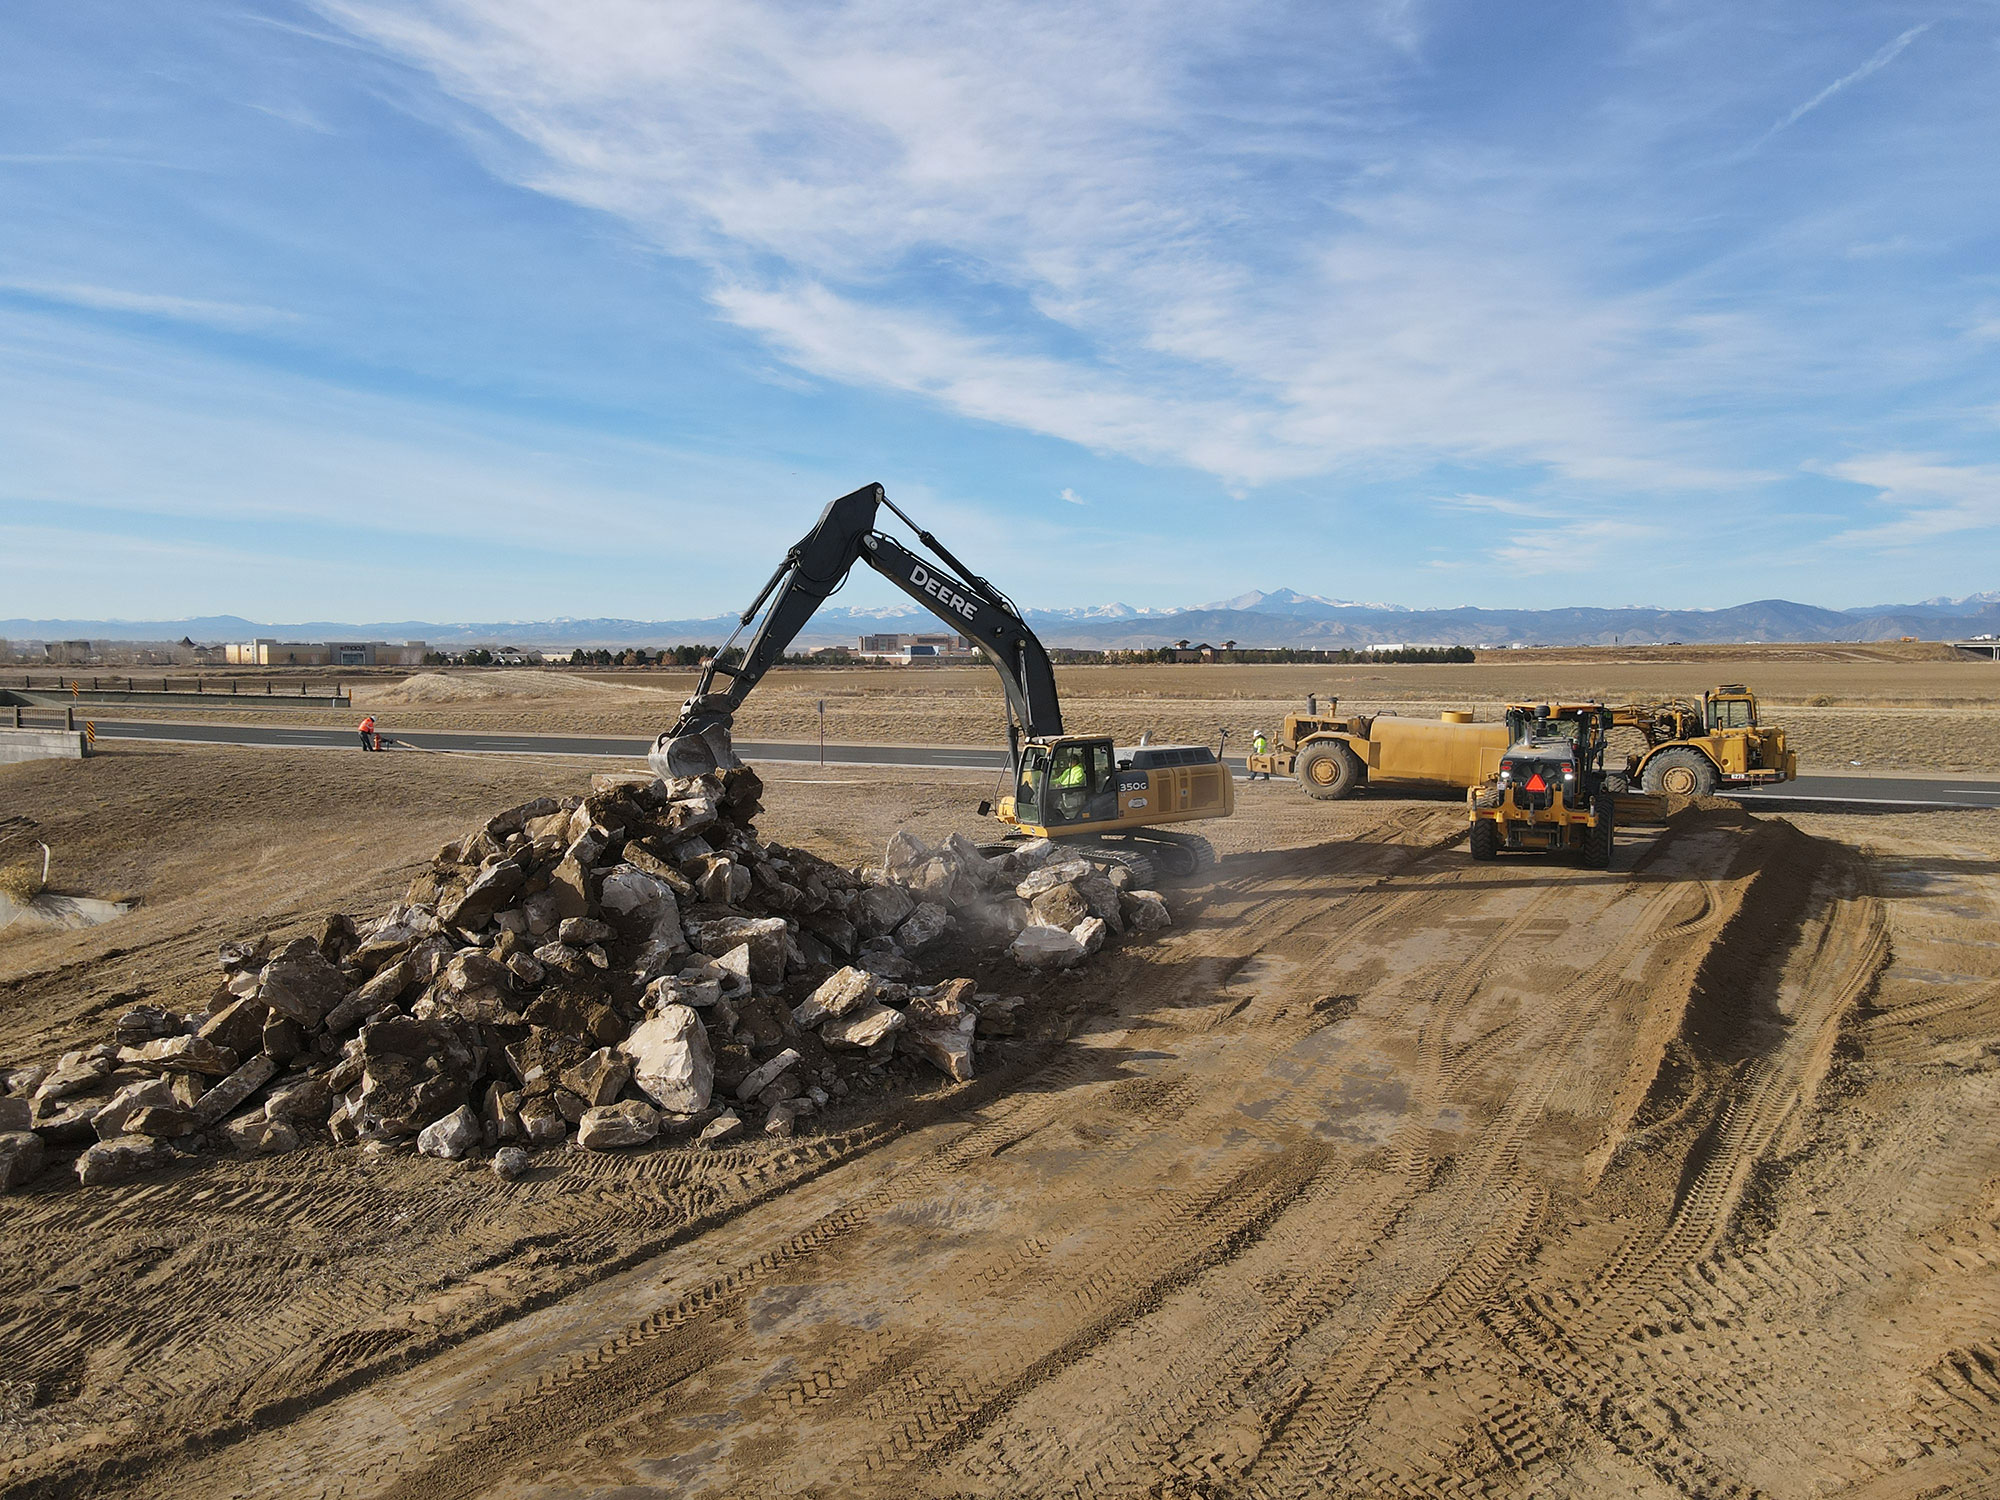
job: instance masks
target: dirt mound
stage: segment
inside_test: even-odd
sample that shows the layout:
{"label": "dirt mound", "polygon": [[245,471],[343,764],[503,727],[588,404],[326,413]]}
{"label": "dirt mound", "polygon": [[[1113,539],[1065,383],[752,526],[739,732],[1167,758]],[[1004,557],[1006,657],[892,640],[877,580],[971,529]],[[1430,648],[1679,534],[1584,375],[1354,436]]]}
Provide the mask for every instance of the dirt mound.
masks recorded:
{"label": "dirt mound", "polygon": [[672,696],[658,689],[543,672],[495,673],[461,677],[429,672],[416,674],[396,684],[384,686],[356,686],[352,696],[357,705],[380,706],[521,701],[576,700],[604,706],[646,698]]}

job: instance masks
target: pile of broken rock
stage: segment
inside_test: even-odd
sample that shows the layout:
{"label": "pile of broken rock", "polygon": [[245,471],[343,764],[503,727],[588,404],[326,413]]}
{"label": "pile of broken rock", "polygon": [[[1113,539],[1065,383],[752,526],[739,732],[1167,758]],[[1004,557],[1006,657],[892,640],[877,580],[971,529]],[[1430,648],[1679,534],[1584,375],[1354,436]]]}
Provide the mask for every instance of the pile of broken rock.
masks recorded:
{"label": "pile of broken rock", "polygon": [[588,797],[538,800],[502,813],[442,851],[397,904],[365,926],[336,915],[312,939],[223,945],[220,982],[204,1013],[182,1014],[144,1004],[119,1017],[113,1040],[0,1074],[0,1191],[33,1178],[55,1150],[82,1148],[74,1167],[83,1184],[112,1182],[204,1150],[280,1153],[314,1138],[390,1151],[414,1138],[419,1152],[454,1160],[488,1152],[503,1178],[526,1171],[531,1151],[569,1143],[603,1151],[668,1138],[720,1143],[756,1128],[780,1138],[899,1056],[923,1060],[956,1081],[973,1076],[975,1040],[1018,1033],[1028,997],[981,991],[970,977],[928,978],[939,966],[1009,955],[1026,971],[1071,969],[1117,934],[1169,925],[1164,899],[1135,885],[1131,869],[1036,840],[990,858],[959,834],[934,849],[906,831],[892,837],[882,866],[853,870],[754,836],[762,783],[745,767],[685,782],[598,776]]}

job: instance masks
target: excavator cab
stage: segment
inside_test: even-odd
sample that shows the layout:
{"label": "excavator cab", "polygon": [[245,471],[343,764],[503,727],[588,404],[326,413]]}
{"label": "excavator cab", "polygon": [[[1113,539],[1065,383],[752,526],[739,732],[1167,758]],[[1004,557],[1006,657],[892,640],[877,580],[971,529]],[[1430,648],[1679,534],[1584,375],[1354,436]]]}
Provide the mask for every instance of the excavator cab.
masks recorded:
{"label": "excavator cab", "polygon": [[1053,831],[1085,824],[1099,824],[1117,819],[1119,808],[1113,741],[1106,739],[1067,739],[1048,744],[1031,742],[1024,747],[1014,799],[1014,821],[1022,825],[1044,827]]}

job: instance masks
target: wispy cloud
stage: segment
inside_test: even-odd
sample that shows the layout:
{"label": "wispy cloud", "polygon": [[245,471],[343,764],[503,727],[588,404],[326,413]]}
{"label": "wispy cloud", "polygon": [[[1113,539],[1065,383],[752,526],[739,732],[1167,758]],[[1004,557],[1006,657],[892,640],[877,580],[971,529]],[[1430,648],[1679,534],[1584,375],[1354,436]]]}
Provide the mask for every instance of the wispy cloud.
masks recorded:
{"label": "wispy cloud", "polygon": [[1638,549],[1658,542],[1666,533],[1657,526],[1610,517],[1591,517],[1560,522],[1515,534],[1493,552],[1494,562],[1531,576],[1594,574],[1616,559],[1633,557]]}
{"label": "wispy cloud", "polygon": [[1823,468],[1828,475],[1877,490],[1879,503],[1901,512],[1893,519],[1877,525],[1847,529],[1833,538],[1836,544],[1853,547],[1899,547],[1934,542],[1938,537],[2000,529],[2000,464],[1959,464],[1928,454],[1892,452],[1865,456]]}
{"label": "wispy cloud", "polygon": [[1059,491],[1059,498],[1073,505],[1084,506],[1087,502],[1077,494],[1073,488],[1065,487]]}
{"label": "wispy cloud", "polygon": [[1881,48],[1859,67],[1837,79],[1780,118],[1743,152],[1744,157],[1753,154],[1775,137],[1848,88],[1888,66],[1916,39],[1932,28],[1935,22],[1924,22],[1906,30]]}
{"label": "wispy cloud", "polygon": [[246,330],[299,322],[298,314],[276,308],[140,292],[94,285],[27,280],[0,280],[0,291],[10,291],[44,301],[93,310],[129,313],[234,330]]}
{"label": "wispy cloud", "polygon": [[[1770,365],[1753,319],[1715,317],[1679,287],[1611,286],[1603,268],[1624,230],[1564,213],[1557,200],[1573,187],[1500,147],[1394,131],[1407,118],[1396,91],[1421,71],[1422,13],[1409,5],[1290,11],[1263,22],[1219,1],[1194,8],[1036,4],[919,12],[879,2],[812,8],[614,2],[578,10],[535,0],[437,0],[419,7],[322,0],[327,15],[435,75],[445,88],[512,132],[522,149],[493,165],[528,186],[614,215],[664,248],[708,266],[719,312],[816,376],[913,394],[952,412],[1143,460],[1200,468],[1238,489],[1316,473],[1410,471],[1452,457],[1537,465],[1628,489],[1739,482],[1673,409],[1684,391],[1762,390]],[[999,289],[1023,310],[1007,321],[969,320],[962,309]]]}

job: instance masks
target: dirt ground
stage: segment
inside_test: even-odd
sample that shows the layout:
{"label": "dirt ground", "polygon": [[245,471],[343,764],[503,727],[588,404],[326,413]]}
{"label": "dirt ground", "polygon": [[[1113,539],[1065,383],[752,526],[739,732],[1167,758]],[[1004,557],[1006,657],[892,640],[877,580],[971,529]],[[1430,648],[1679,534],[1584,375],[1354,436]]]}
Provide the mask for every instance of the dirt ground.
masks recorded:
{"label": "dirt ground", "polygon": [[[1212,880],[1172,892],[1178,926],[1065,982],[1066,1035],[1014,1045],[974,1082],[830,1117],[816,1135],[714,1151],[564,1152],[513,1186],[476,1167],[328,1149],[199,1164],[121,1187],[81,1189],[53,1174],[0,1202],[0,1493],[24,1495],[1155,1495],[1887,1496],[2000,1494],[2000,813],[1758,818],[1718,807],[1624,840],[1608,874],[1531,861],[1472,866],[1450,802],[1318,804],[1267,784],[1244,786]],[[0,938],[0,1061],[43,1057],[141,999],[190,1005],[208,994],[217,940],[380,906],[437,845],[510,798],[578,788],[598,763],[159,750],[0,769],[0,814],[57,847],[57,885],[143,898],[133,916],[96,930]],[[763,834],[861,860],[896,826],[970,829],[984,778],[930,772],[780,773],[770,785]]]}
{"label": "dirt ground", "polygon": [[[1745,682],[1764,698],[1766,720],[1788,728],[1805,772],[2000,772],[2000,666],[1981,661],[1936,659],[1936,648],[1889,646],[1504,652],[1471,664],[1315,666],[1177,665],[1058,667],[1066,723],[1074,730],[1111,733],[1128,745],[1149,731],[1156,741],[1215,744],[1225,728],[1238,754],[1258,727],[1273,732],[1312,692],[1352,710],[1425,715],[1461,708],[1492,719],[1508,701],[1560,698],[1622,702],[1695,695],[1720,682]],[[364,709],[388,728],[651,735],[670,725],[696,679],[692,670],[590,674],[518,670],[380,675],[350,680],[356,711],[260,710],[233,716],[254,722],[351,724]],[[741,737],[811,742],[819,734],[821,702],[829,742],[913,745],[1005,745],[998,678],[981,668],[779,669],[768,676],[737,717]],[[150,716],[120,707],[106,716]]]}

